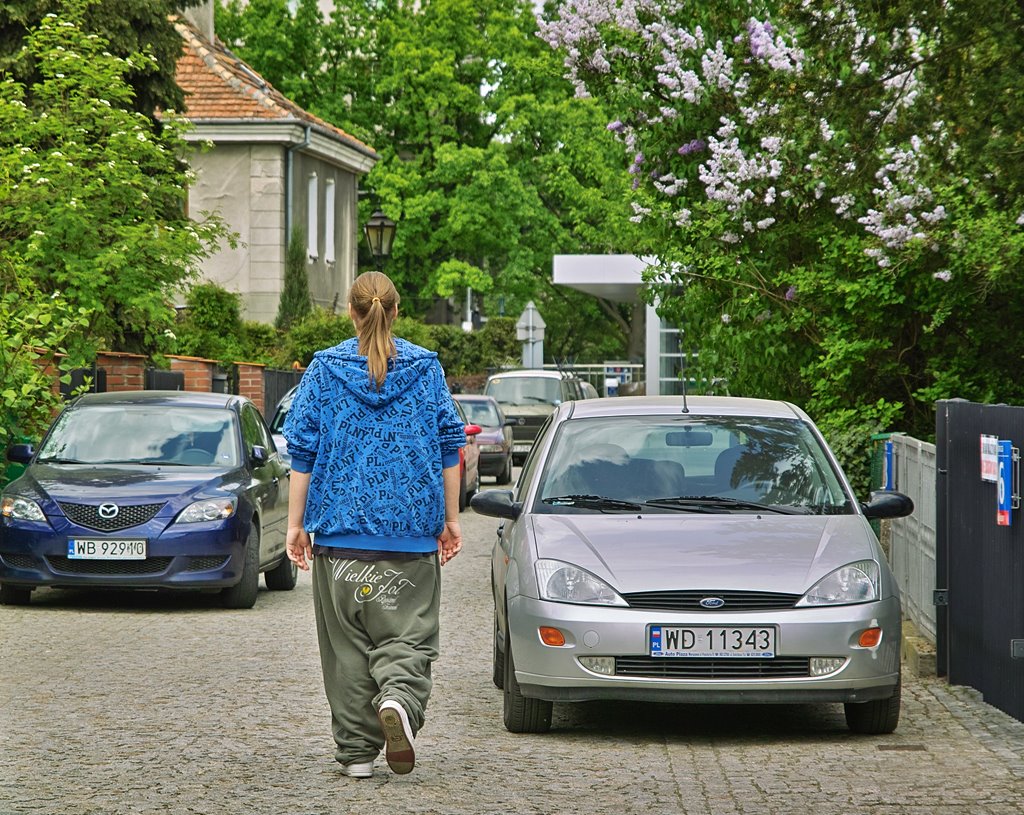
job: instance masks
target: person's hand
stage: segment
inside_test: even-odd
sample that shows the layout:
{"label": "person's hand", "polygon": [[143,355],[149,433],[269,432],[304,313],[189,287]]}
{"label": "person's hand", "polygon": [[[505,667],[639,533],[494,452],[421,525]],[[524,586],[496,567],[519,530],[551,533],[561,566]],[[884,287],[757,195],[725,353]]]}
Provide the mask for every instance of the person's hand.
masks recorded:
{"label": "person's hand", "polygon": [[441,565],[445,564],[459,553],[462,547],[462,538],[461,527],[458,519],[450,521],[446,521],[444,529],[438,539],[438,545]]}
{"label": "person's hand", "polygon": [[286,534],[286,549],[288,558],[304,571],[308,571],[310,567],[307,561],[311,561],[313,556],[311,539],[308,532],[301,527],[289,527]]}

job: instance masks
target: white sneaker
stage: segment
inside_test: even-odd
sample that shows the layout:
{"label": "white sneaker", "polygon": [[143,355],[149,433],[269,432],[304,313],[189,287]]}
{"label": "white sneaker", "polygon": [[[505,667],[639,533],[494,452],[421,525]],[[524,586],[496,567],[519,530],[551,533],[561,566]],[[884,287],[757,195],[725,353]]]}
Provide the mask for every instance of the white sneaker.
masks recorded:
{"label": "white sneaker", "polygon": [[378,716],[386,742],[385,754],[389,767],[397,774],[406,774],[412,771],[415,763],[415,755],[413,745],[413,736],[407,713],[399,702],[389,699],[382,702],[378,709]]}
{"label": "white sneaker", "polygon": [[356,762],[345,765],[341,765],[341,770],[342,774],[353,778],[372,778],[374,762],[370,761],[368,762]]}

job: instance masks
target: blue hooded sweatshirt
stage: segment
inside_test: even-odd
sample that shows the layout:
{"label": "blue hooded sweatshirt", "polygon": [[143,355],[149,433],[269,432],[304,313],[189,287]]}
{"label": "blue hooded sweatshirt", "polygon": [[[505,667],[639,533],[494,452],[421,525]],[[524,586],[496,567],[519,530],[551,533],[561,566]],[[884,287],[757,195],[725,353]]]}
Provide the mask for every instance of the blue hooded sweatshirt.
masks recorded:
{"label": "blue hooded sweatshirt", "polygon": [[459,449],[466,443],[464,425],[456,410],[436,354],[399,338],[395,340],[397,355],[389,361],[388,372],[379,391],[369,375],[366,357],[359,354],[355,337],[316,354],[294,396],[283,428],[294,471],[312,474],[304,516],[305,529],[314,534],[317,547],[410,553],[436,551],[445,516],[442,469],[459,463]]}

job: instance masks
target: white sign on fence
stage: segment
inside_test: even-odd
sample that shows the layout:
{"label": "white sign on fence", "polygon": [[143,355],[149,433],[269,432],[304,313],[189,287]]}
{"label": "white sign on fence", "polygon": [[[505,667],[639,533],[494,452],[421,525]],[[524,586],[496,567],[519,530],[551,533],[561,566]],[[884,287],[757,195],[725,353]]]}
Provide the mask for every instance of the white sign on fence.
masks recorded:
{"label": "white sign on fence", "polygon": [[981,480],[995,483],[998,479],[998,458],[999,448],[997,436],[981,434],[980,439]]}

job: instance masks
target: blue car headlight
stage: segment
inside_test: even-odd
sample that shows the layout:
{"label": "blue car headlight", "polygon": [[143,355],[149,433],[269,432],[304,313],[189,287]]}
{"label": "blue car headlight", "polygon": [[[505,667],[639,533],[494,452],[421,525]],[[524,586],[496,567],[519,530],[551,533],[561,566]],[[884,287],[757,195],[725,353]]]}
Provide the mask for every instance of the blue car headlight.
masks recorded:
{"label": "blue car headlight", "polygon": [[0,514],[5,517],[17,520],[40,522],[45,522],[46,518],[45,514],[37,503],[31,499],[15,496],[4,497],[0,503]]}
{"label": "blue car headlight", "polygon": [[236,498],[226,498],[206,499],[195,502],[182,511],[176,520],[177,523],[188,523],[207,522],[227,519],[233,515],[236,507]]}
{"label": "blue car headlight", "polygon": [[605,582],[592,574],[569,563],[550,559],[541,559],[535,564],[541,599],[570,603],[621,606],[628,606],[625,600]]}
{"label": "blue car headlight", "polygon": [[878,599],[879,567],[874,560],[865,560],[851,563],[834,570],[815,584],[795,606],[799,607],[838,605],[872,602]]}

